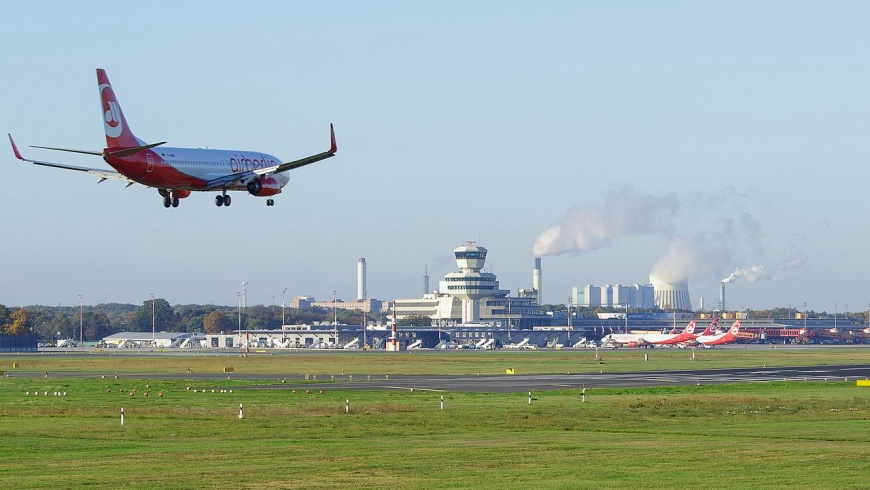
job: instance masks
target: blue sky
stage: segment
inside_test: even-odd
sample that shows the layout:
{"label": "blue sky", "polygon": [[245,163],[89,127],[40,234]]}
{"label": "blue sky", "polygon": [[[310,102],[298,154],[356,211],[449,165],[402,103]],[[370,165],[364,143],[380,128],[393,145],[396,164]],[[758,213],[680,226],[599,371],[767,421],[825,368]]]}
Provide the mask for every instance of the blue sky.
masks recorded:
{"label": "blue sky", "polygon": [[[101,150],[104,144],[94,69],[106,68],[131,128],[143,140],[181,146],[260,150],[288,160],[325,150],[330,122],[336,123],[338,157],[291,172],[291,181],[270,209],[263,200],[237,193],[231,208],[216,208],[211,194],[194,194],[175,209],[164,209],[155,189],[97,181],[86,175],[18,163],[9,149],[0,163],[6,184],[0,203],[4,232],[0,302],[7,305],[84,303],[141,302],[153,293],[173,303],[234,304],[242,282],[248,280],[249,304],[280,302],[282,293],[355,299],[357,258],[367,257],[369,295],[383,300],[418,296],[425,265],[434,283],[453,268],[452,249],[471,239],[490,250],[488,264],[506,290],[529,287],[537,237],[558,226],[567,233],[564,247],[544,257],[544,301],[565,304],[572,285],[646,282],[654,266],[677,270],[688,279],[693,302],[716,303],[719,281],[738,270],[763,273],[739,275],[727,289],[729,308],[807,305],[816,310],[867,309],[865,248],[870,230],[866,199],[870,70],[866,24],[870,8],[865,2],[469,2],[335,2],[87,2],[17,2],[4,5],[4,69],[0,75],[0,122],[30,157],[102,168],[100,159],[28,148],[39,145]],[[614,201],[639,212],[615,227]],[[655,227],[635,223],[657,210]],[[608,223],[603,236],[593,223]]]}

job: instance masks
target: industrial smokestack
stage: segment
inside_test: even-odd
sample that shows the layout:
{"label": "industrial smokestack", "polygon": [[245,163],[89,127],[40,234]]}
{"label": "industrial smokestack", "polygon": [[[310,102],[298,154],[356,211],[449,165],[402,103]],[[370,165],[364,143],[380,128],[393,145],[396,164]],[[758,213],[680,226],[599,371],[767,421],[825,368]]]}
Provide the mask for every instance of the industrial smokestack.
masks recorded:
{"label": "industrial smokestack", "polygon": [[725,281],[721,281],[723,282],[720,282],[720,311],[724,312],[725,310]]}
{"label": "industrial smokestack", "polygon": [[542,260],[540,257],[536,257],[534,261],[533,277],[533,281],[532,285],[533,289],[537,292],[537,301],[538,305],[542,305],[542,265],[541,267]]}
{"label": "industrial smokestack", "polygon": [[362,301],[365,299],[366,291],[366,265],[365,258],[360,258],[358,262],[358,266],[357,289],[358,290],[357,299],[358,301]]}

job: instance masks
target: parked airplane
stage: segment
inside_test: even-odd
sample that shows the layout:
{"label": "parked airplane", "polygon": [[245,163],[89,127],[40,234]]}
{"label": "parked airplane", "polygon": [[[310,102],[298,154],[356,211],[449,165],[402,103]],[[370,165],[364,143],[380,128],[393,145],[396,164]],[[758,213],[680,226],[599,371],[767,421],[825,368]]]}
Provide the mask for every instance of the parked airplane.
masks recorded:
{"label": "parked airplane", "polygon": [[728,331],[718,334],[698,336],[695,341],[705,346],[713,346],[734,343],[738,338],[737,334],[738,334],[741,321],[737,320]]}
{"label": "parked airplane", "polygon": [[696,323],[693,319],[686,328],[680,333],[656,334],[643,334],[643,341],[646,343],[656,345],[670,345],[687,342],[696,338],[694,331]]}
{"label": "parked airplane", "polygon": [[648,345],[670,345],[689,341],[695,338],[694,330],[696,321],[692,320],[689,324],[682,332],[678,333],[657,334],[651,333],[638,334],[618,333],[610,334],[603,337],[601,341],[601,345],[612,344],[625,345],[630,347],[634,347]]}
{"label": "parked airplane", "polygon": [[699,337],[704,336],[709,336],[714,334],[714,331],[717,327],[719,320],[719,318],[714,318],[714,319],[700,335],[698,335]]}
{"label": "parked airplane", "polygon": [[283,163],[274,156],[260,152],[228,150],[165,147],[163,142],[148,144],[133,135],[104,69],[97,69],[97,74],[107,146],[102,152],[38,146],[33,147],[38,148],[99,156],[116,171],[106,170],[28,159],[21,155],[12,137],[8,134],[15,156],[20,160],[43,166],[86,172],[99,178],[99,184],[109,178],[125,181],[128,187],[136,183],[157,189],[166,208],[179,206],[179,199],[188,197],[193,191],[210,191],[221,193],[214,199],[217,206],[230,206],[232,201],[228,191],[246,191],[252,195],[266,198],[266,206],[274,206],[273,196],[279,194],[290,179],[285,172],[334,156],[337,150],[333,126],[330,124],[331,145],[328,151],[290,162]]}

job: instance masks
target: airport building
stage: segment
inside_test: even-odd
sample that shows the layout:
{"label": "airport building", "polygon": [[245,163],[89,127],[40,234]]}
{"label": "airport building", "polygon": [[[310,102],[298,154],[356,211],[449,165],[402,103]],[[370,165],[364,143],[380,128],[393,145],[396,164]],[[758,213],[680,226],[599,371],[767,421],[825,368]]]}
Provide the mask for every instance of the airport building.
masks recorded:
{"label": "airport building", "polygon": [[533,271],[533,288],[520,290],[518,296],[511,296],[510,291],[501,289],[495,274],[483,271],[488,250],[472,242],[468,242],[454,250],[458,271],[448,273],[440,283],[437,291],[424,294],[422,298],[395,300],[396,318],[401,319],[413,316],[430,317],[434,326],[445,327],[463,326],[472,327],[486,327],[498,329],[519,329],[550,325],[551,320],[539,305],[541,278],[539,258]]}
{"label": "airport building", "polygon": [[102,343],[105,347],[114,348],[201,348],[201,342],[205,339],[205,335],[201,333],[175,332],[137,332],[125,331],[108,336],[102,339]]}

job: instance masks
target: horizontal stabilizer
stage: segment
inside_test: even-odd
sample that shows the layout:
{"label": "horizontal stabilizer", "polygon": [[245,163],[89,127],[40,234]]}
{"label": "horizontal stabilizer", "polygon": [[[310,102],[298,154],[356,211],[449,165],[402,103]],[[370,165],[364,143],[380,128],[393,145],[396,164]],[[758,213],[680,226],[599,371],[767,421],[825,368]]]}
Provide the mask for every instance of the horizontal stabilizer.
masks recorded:
{"label": "horizontal stabilizer", "polygon": [[109,152],[110,155],[120,157],[125,157],[130,156],[141,151],[159,146],[165,144],[165,141],[152,144],[140,146]]}

